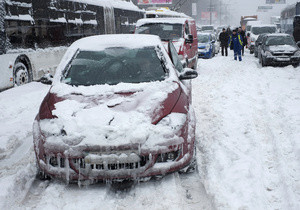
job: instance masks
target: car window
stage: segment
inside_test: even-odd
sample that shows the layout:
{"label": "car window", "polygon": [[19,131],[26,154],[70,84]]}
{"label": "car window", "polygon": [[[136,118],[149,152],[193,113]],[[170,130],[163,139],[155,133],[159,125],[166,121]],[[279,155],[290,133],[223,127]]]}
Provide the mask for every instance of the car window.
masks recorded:
{"label": "car window", "polygon": [[183,37],[182,34],[182,26],[181,24],[177,24],[159,23],[148,23],[150,24],[145,24],[137,28],[135,32],[137,34],[149,34],[158,35],[161,39],[162,40],[177,40]]}
{"label": "car window", "polygon": [[66,68],[64,74],[65,76],[61,79],[66,83],[72,85],[83,85],[87,86],[91,85],[108,84],[112,85],[120,83],[135,83],[155,81],[163,81],[166,75],[164,67],[161,62],[154,47],[134,49],[120,48],[114,47],[116,48],[107,48],[101,51],[79,51]]}
{"label": "car window", "polygon": [[186,22],[185,27],[185,34],[187,35],[191,34],[189,28],[188,24]]}
{"label": "car window", "polygon": [[198,42],[199,43],[205,43],[209,42],[209,35],[203,34],[197,34]]}
{"label": "car window", "polygon": [[169,50],[171,59],[175,67],[178,72],[182,72],[183,71],[183,67],[179,57],[177,53],[176,49],[171,41],[170,43],[169,41]]}
{"label": "car window", "polygon": [[269,27],[265,26],[267,27],[252,27],[251,30],[253,34],[257,35],[265,33],[275,33],[276,31],[276,27]]}
{"label": "car window", "polygon": [[288,36],[276,36],[272,37],[268,37],[266,41],[266,45],[270,46],[275,45],[295,45],[295,44],[292,38]]}

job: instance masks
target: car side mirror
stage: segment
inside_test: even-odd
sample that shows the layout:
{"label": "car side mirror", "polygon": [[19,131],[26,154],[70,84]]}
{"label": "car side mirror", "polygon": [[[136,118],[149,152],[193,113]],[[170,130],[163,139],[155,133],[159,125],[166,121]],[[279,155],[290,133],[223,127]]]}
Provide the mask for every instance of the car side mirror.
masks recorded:
{"label": "car side mirror", "polygon": [[297,45],[300,49],[300,41],[299,42],[298,40]]}
{"label": "car side mirror", "polygon": [[198,74],[195,70],[188,68],[184,68],[183,72],[181,74],[180,72],[179,79],[182,80],[187,80],[196,78],[198,75]]}
{"label": "car side mirror", "polygon": [[44,75],[43,76],[40,80],[41,83],[49,85],[52,85],[53,80],[53,76],[49,73]]}
{"label": "car side mirror", "polygon": [[192,34],[190,34],[187,36],[186,43],[193,43],[193,39],[194,39]]}

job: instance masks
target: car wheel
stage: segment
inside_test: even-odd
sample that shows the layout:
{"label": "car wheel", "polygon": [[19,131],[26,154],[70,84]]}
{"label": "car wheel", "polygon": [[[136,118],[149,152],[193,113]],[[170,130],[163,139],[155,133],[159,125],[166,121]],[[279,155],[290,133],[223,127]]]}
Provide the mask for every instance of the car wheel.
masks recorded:
{"label": "car wheel", "polygon": [[250,54],[253,54],[255,52],[251,50],[250,49]]}
{"label": "car wheel", "polygon": [[49,180],[52,178],[48,175],[43,171],[42,171],[38,165],[37,163],[37,173],[36,178],[38,178],[38,179],[43,181],[48,180]]}
{"label": "car wheel", "polygon": [[295,63],[297,64],[292,64],[294,68],[297,68],[299,65],[299,63]]}
{"label": "car wheel", "polygon": [[25,64],[21,62],[17,62],[14,67],[14,84],[18,86],[26,84],[30,82],[31,80],[30,75],[28,69],[25,65]]}
{"label": "car wheel", "polygon": [[262,56],[261,57],[261,63],[262,67],[265,67],[266,65],[264,60]]}

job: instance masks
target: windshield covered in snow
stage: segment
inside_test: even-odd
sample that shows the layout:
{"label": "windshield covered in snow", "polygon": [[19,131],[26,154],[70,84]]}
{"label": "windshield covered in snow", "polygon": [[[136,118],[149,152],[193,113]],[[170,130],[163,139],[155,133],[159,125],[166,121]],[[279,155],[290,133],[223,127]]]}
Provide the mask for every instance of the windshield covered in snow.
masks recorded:
{"label": "windshield covered in snow", "polygon": [[295,45],[295,44],[292,38],[288,36],[276,36],[272,37],[268,37],[266,41],[266,45],[270,46],[275,45]]}
{"label": "windshield covered in snow", "polygon": [[258,35],[264,33],[275,33],[276,31],[276,27],[271,27],[273,26],[269,27],[258,27],[252,26],[251,30],[253,34]]}
{"label": "windshield covered in snow", "polygon": [[120,83],[137,83],[155,81],[160,81],[164,80],[166,73],[161,61],[158,57],[156,50],[152,47],[133,49],[116,47],[112,48],[107,48],[102,51],[77,51],[77,52],[66,68],[64,72],[63,82],[72,85],[86,85],[84,86],[107,84],[114,85]]}
{"label": "windshield covered in snow", "polygon": [[183,30],[182,29],[182,24],[178,24],[160,23],[150,23],[148,24],[143,25],[139,27],[138,27],[135,33],[140,34],[149,34],[158,35],[163,41],[170,40],[177,40],[181,38]]}
{"label": "windshield covered in snow", "polygon": [[198,42],[201,43],[205,43],[209,42],[209,35],[207,34],[197,34]]}

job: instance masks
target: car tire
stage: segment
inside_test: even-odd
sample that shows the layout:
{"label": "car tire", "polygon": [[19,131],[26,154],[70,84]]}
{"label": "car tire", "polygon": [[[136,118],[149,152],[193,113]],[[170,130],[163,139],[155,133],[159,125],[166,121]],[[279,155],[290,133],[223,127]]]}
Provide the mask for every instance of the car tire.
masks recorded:
{"label": "car tire", "polygon": [[293,67],[296,68],[298,67],[300,63],[295,63],[297,64],[292,64]]}
{"label": "car tire", "polygon": [[28,83],[31,82],[32,79],[31,78],[30,73],[27,67],[24,63],[20,62],[17,62],[14,66],[14,84],[18,86],[20,86]]}
{"label": "car tire", "polygon": [[255,52],[251,50],[250,49],[250,54],[253,54]]}
{"label": "car tire", "polygon": [[264,66],[265,68],[266,64],[262,56],[261,57],[261,64],[263,68]]}

